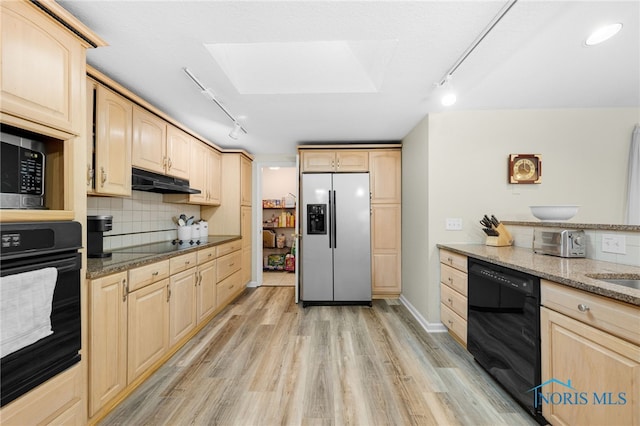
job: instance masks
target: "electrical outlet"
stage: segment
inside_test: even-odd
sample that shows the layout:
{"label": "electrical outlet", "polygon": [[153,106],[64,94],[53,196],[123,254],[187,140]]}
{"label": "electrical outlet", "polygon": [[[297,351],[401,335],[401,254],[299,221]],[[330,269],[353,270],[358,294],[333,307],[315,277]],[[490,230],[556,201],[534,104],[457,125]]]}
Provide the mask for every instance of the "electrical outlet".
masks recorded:
{"label": "electrical outlet", "polygon": [[447,218],[446,220],[445,229],[448,230],[462,230],[462,219],[460,218]]}
{"label": "electrical outlet", "polygon": [[603,252],[619,254],[626,254],[626,245],[625,236],[622,235],[604,234],[602,236],[602,250]]}

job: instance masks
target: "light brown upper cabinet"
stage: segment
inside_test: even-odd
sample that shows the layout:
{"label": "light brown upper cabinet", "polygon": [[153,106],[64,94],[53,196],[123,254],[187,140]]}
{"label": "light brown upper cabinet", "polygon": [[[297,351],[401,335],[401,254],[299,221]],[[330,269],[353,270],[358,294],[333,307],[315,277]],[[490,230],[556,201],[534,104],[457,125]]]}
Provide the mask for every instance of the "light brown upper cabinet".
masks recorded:
{"label": "light brown upper cabinet", "polygon": [[324,150],[305,150],[301,152],[301,172],[365,172],[369,171],[369,153],[365,150],[342,150],[336,151]]}
{"label": "light brown upper cabinet", "polygon": [[84,80],[85,45],[69,31],[28,3],[15,1],[2,1],[0,47],[1,51],[0,72],[0,95],[2,112],[75,135],[81,135],[84,118],[80,119],[74,112],[78,107],[82,108]]}
{"label": "light brown upper cabinet", "polygon": [[369,154],[370,180],[370,188],[372,196],[371,201],[372,204],[392,204],[401,203],[401,192],[402,188],[401,181],[401,150],[372,150]]}
{"label": "light brown upper cabinet", "polygon": [[160,118],[142,108],[135,105],[133,109],[133,135],[132,164],[136,167],[163,174],[165,173],[166,157],[166,122]]}
{"label": "light brown upper cabinet", "polygon": [[172,176],[184,179],[190,179],[190,151],[192,147],[192,138],[185,132],[172,125],[168,124],[167,129],[166,153],[167,157],[165,168],[165,173]]}
{"label": "light brown upper cabinet", "polygon": [[88,80],[87,91],[87,97],[95,96],[95,113],[90,115],[95,116],[95,122],[91,123],[95,133],[95,138],[88,138],[90,141],[88,149],[88,163],[92,169],[88,172],[89,192],[102,195],[131,196],[131,176],[132,118],[133,104],[123,97],[95,82]]}
{"label": "light brown upper cabinet", "polygon": [[241,205],[246,206],[251,206],[252,202],[252,163],[246,158],[242,156],[240,166],[241,167],[240,172],[241,196]]}
{"label": "light brown upper cabinet", "polygon": [[165,194],[163,198],[165,202],[183,203],[215,206],[220,205],[221,195],[221,154],[216,150],[203,143],[198,140],[191,138],[189,181],[192,188],[201,190],[201,194]]}

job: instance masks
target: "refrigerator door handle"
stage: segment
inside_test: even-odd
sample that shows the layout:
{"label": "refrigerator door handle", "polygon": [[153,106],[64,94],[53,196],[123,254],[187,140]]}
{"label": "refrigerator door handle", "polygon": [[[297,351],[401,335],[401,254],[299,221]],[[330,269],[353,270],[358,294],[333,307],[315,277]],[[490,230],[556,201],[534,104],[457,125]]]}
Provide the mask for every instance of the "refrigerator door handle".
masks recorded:
{"label": "refrigerator door handle", "polygon": [[329,248],[333,248],[333,235],[332,237],[333,218],[332,197],[331,198],[332,192],[333,191],[329,190],[328,191],[328,201],[329,205],[327,213],[328,219],[329,247]]}
{"label": "refrigerator door handle", "polygon": [[333,190],[333,210],[332,214],[333,220],[333,247],[337,249],[337,219],[336,215],[337,213],[336,194],[337,190]]}

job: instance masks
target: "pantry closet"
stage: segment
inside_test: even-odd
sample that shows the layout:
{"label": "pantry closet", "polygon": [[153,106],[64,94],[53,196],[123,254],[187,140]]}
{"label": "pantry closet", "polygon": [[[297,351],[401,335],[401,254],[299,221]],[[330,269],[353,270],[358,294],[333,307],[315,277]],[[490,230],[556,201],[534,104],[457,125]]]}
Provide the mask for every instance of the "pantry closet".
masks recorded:
{"label": "pantry closet", "polygon": [[294,237],[296,226],[295,220],[296,196],[296,183],[297,175],[295,167],[262,167],[262,226],[263,242],[262,246],[263,268],[262,286],[295,286],[295,260],[296,250]]}

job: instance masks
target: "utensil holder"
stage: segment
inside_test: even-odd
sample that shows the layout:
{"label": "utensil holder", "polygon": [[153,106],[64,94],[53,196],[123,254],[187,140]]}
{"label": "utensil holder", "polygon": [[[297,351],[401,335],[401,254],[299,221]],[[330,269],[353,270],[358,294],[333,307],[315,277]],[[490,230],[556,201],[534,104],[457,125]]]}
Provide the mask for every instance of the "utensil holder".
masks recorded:
{"label": "utensil holder", "polygon": [[192,237],[192,231],[191,226],[182,226],[178,228],[178,240],[183,241],[190,241]]}
{"label": "utensil holder", "polygon": [[486,241],[486,245],[499,247],[506,246],[510,246],[514,243],[512,237],[504,225],[501,222],[495,229],[499,232],[499,236],[487,236]]}

